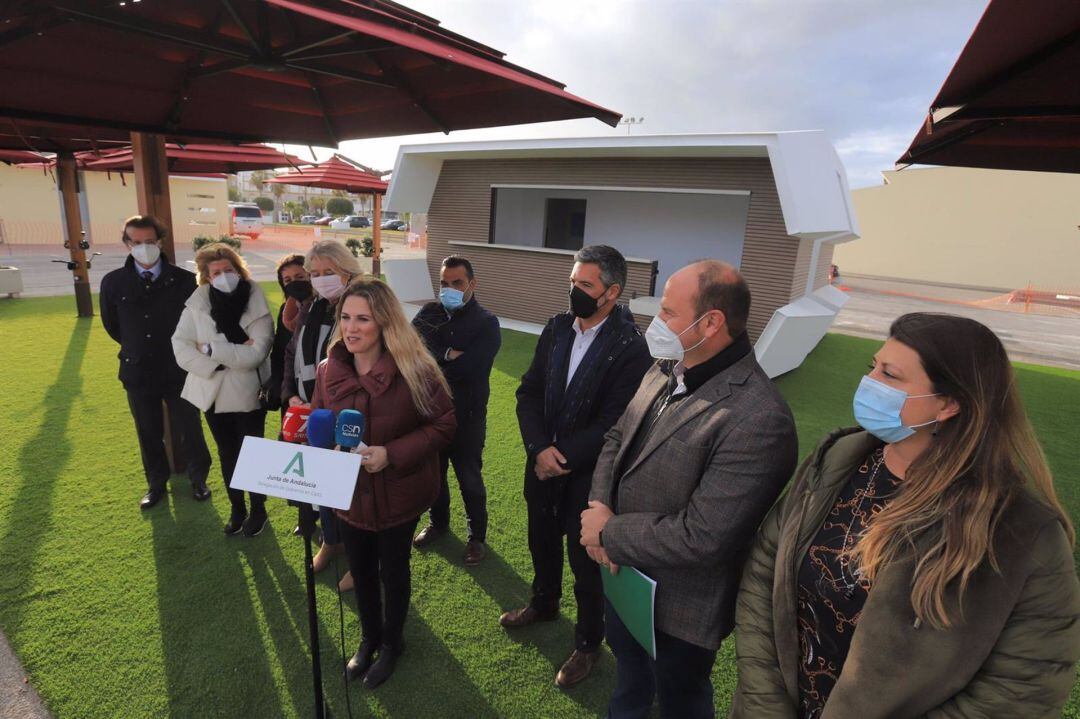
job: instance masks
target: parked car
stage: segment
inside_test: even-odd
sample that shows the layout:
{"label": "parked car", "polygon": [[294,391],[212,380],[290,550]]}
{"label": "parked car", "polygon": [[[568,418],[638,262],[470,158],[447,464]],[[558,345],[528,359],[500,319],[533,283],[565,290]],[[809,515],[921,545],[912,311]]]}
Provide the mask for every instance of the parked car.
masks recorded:
{"label": "parked car", "polygon": [[365,228],[371,226],[370,220],[364,216],[354,215],[346,218],[348,220],[350,228]]}
{"label": "parked car", "polygon": [[317,216],[313,215],[305,215],[300,217],[300,224],[307,225],[314,224],[318,218]]}
{"label": "parked car", "polygon": [[242,235],[257,239],[263,230],[262,213],[259,207],[254,203],[228,202],[229,212],[229,233],[233,235]]}
{"label": "parked car", "polygon": [[326,226],[330,224],[334,220],[334,216],[324,216],[314,221],[312,224],[322,226]]}
{"label": "parked car", "polygon": [[381,224],[381,229],[386,230],[404,231],[407,227],[407,223],[401,220],[387,220]]}
{"label": "parked car", "polygon": [[332,220],[328,225],[330,229],[337,230],[345,230],[349,229],[350,225],[347,217],[340,217]]}

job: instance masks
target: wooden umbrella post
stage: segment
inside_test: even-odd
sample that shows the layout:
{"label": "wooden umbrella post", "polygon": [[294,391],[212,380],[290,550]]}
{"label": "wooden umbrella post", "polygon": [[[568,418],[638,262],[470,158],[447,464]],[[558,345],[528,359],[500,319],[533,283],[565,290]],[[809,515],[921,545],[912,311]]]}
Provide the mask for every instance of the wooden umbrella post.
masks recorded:
{"label": "wooden umbrella post", "polygon": [[64,227],[64,243],[69,252],[69,266],[74,276],[74,288],[78,317],[92,317],[94,313],[85,250],[81,211],[78,194],[79,190],[79,180],[75,158],[71,152],[61,152],[57,158],[57,180]]}
{"label": "wooden umbrella post", "polygon": [[176,259],[172,226],[171,204],[169,190],[169,179],[164,137],[156,134],[137,132],[132,132],[131,137],[137,200],[139,214],[155,216],[167,229],[166,237],[162,241],[162,251],[171,263],[176,264]]}
{"label": "wooden umbrella post", "polygon": [[378,279],[381,274],[381,231],[382,197],[379,193],[373,193],[373,275]]}
{"label": "wooden umbrella post", "polygon": [[[176,254],[173,240],[171,206],[169,191],[169,180],[164,136],[149,133],[133,132],[131,138],[138,210],[139,214],[153,216],[166,227],[166,234],[162,241],[162,251],[170,263],[176,265]],[[163,401],[164,443],[172,473],[181,473],[187,468],[184,459],[176,450],[181,446],[181,437],[171,424],[167,407]]]}

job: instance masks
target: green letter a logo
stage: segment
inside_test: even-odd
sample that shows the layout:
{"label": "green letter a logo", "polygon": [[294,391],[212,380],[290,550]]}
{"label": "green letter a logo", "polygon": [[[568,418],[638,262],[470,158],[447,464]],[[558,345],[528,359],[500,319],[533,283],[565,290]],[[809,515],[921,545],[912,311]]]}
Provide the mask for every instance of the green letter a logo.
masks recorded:
{"label": "green letter a logo", "polygon": [[287,474],[291,471],[298,475],[300,477],[304,477],[304,465],[302,452],[297,451],[294,457],[290,461],[282,473]]}

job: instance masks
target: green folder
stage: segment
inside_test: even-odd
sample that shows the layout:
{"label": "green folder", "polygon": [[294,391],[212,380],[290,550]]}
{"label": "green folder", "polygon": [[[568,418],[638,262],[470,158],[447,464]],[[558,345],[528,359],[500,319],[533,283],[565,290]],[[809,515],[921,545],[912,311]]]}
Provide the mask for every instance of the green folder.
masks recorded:
{"label": "green folder", "polygon": [[619,618],[635,638],[655,661],[656,649],[654,617],[656,582],[635,568],[627,566],[621,567],[614,576],[605,565],[601,570],[604,592]]}

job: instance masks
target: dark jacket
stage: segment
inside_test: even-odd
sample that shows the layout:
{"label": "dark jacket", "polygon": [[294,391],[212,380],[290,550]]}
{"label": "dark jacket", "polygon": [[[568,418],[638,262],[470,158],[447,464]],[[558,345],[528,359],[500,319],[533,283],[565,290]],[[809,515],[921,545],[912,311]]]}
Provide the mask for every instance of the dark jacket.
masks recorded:
{"label": "dark jacket", "polygon": [[590,481],[607,432],[619,419],[653,361],[644,338],[633,321],[633,315],[622,305],[616,306],[598,333],[567,388],[566,379],[574,334],[575,317],[569,311],[552,317],[540,335],[530,367],[523,376],[516,394],[518,422],[528,457],[526,464],[526,492],[532,485],[534,458],[539,452],[553,445],[564,455],[571,473],[561,479],[565,481]]}
{"label": "dark jacket", "polygon": [[[449,314],[439,302],[427,303],[411,322],[442,369],[452,392],[457,419],[461,424],[472,418],[485,418],[490,391],[489,379],[495,358],[501,346],[501,330],[497,317],[481,306],[474,295],[461,309]],[[461,351],[463,355],[453,361],[445,358],[449,349]]]}
{"label": "dark jacket", "polygon": [[441,486],[439,452],[449,446],[457,427],[451,398],[437,382],[432,383],[436,410],[431,418],[422,417],[415,408],[409,388],[390,353],[385,351],[369,374],[360,375],[356,372],[352,356],[340,342],[328,351],[328,357],[318,366],[312,409],[326,408],[338,413],[346,409],[358,409],[365,417],[363,441],[369,446],[385,446],[389,464],[383,471],[370,474],[361,466],[350,509],[338,514],[351,524],[363,530],[376,531],[393,527],[414,519],[431,507],[439,494]]}
{"label": "dark jacket", "polygon": [[[303,348],[301,344],[305,340],[307,322],[313,306],[320,310],[333,312],[334,305],[331,303],[327,309],[327,301],[317,297],[310,301],[306,301],[301,305],[297,318],[297,329],[288,342],[283,353],[281,384],[282,405],[288,406],[289,399],[294,396],[305,397],[301,390],[305,379],[298,375],[296,366],[298,355],[302,360]],[[313,378],[316,367],[325,357],[325,353],[333,333],[334,323],[325,326],[326,328],[325,336],[317,348],[317,356],[312,366],[302,368],[301,372],[311,373],[305,377],[309,383]]]}
{"label": "dark jacket", "polygon": [[123,266],[106,274],[101,280],[99,302],[102,322],[107,332],[120,346],[119,380],[129,389],[151,384],[181,387],[187,375],[176,363],[171,340],[187,300],[197,287],[194,273],[173,265],[162,255],[162,271],[157,281],[146,283],[136,270],[134,258],[129,256]]}
{"label": "dark jacket", "polygon": [[[913,562],[903,560],[883,569],[870,589],[838,681],[825,706],[823,719],[902,719],[920,717],[931,719],[1031,719],[1058,717],[1075,681],[1074,665],[1080,653],[1080,591],[1068,536],[1055,513],[1026,491],[1007,508],[992,540],[1000,572],[985,564],[971,577],[962,606],[962,617],[950,629],[938,630],[916,620],[910,600]],[[738,682],[731,716],[741,719],[795,719],[798,696],[797,675],[800,653],[796,612],[798,568],[829,510],[857,467],[881,442],[864,431],[849,428],[832,433],[798,469],[791,489],[765,519],[746,566],[738,598],[736,636]],[[947,601],[956,609],[954,593]]]}
{"label": "dark jacket", "polygon": [[657,364],[646,376],[624,415],[609,433],[594,474],[590,497],[615,509],[616,513],[604,526],[602,542],[612,563],[634,566],[656,581],[655,618],[657,629],[695,645],[716,650],[733,627],[735,602],[742,566],[760,522],[780,494],[797,464],[797,439],[791,411],[751,351],[670,407],[656,420],[636,457],[627,459],[627,451],[660,393],[667,391],[668,379]]}
{"label": "dark jacket", "polygon": [[[286,356],[286,351],[293,337],[293,332],[288,329],[282,321],[283,312],[286,304],[284,301],[280,306],[277,315],[274,338],[270,356],[270,364],[271,372],[269,381],[265,383],[268,387],[277,388],[279,393],[284,381]],[[287,395],[282,401],[286,407],[289,398]],[[293,368],[289,365],[290,374]]]}

